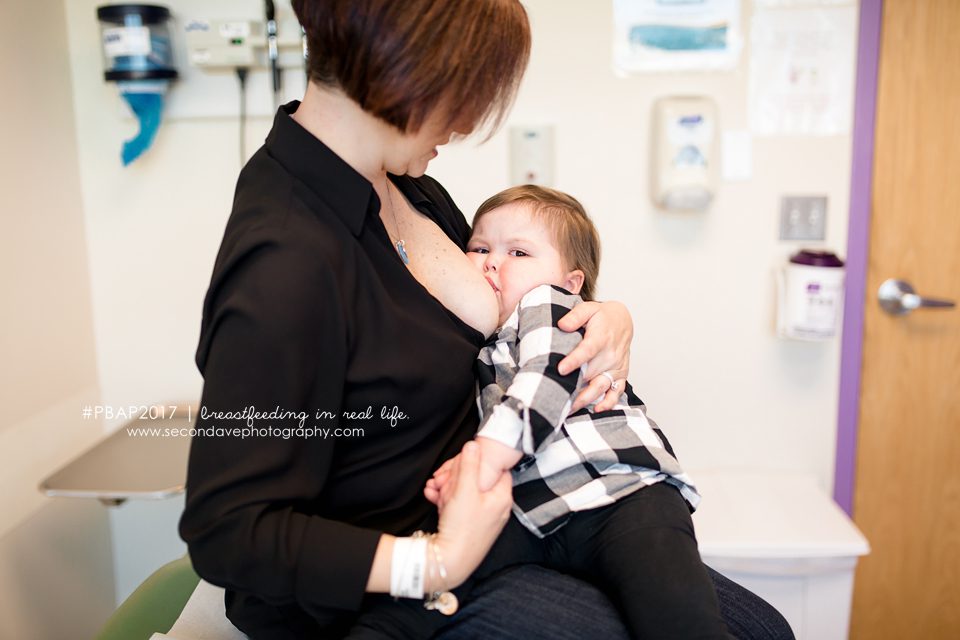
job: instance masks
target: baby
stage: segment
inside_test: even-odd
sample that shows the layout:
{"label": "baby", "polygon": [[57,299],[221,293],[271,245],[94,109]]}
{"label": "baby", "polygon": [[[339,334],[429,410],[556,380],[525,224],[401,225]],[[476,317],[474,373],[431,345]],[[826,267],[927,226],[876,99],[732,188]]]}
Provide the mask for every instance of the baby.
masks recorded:
{"label": "baby", "polygon": [[[529,185],[508,189],[488,199],[477,211],[467,255],[483,273],[499,299],[500,327],[482,349],[477,362],[481,424],[476,438],[481,450],[481,489],[490,488],[505,470],[513,470],[514,516],[474,577],[482,577],[511,564],[536,562],[593,578],[617,604],[632,635],[647,638],[729,638],[721,620],[713,587],[699,557],[690,514],[700,500],[694,485],[680,467],[664,434],[646,415],[644,405],[627,384],[614,410],[591,414],[589,407],[570,415],[572,400],[585,384],[580,370],[561,377],[556,364],[579,344],[583,334],[559,330],[556,322],[582,300],[592,300],[599,266],[600,245],[597,231],[577,199],[555,190]],[[444,506],[453,459],[442,466],[427,484],[427,496]]]}

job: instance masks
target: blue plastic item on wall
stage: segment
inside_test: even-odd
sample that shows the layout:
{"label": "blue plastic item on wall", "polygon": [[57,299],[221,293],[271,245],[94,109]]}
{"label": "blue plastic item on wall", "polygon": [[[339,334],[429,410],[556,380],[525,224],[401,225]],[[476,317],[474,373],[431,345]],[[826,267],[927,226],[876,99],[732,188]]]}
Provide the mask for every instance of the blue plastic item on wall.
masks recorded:
{"label": "blue plastic item on wall", "polygon": [[163,93],[142,91],[134,87],[128,90],[121,90],[121,94],[139,121],[140,129],[137,135],[124,143],[122,150],[122,159],[124,166],[129,165],[151,146],[155,137],[160,124],[163,105]]}
{"label": "blue plastic item on wall", "polygon": [[171,15],[169,9],[163,6],[140,4],[118,4],[98,7],[97,13],[100,24],[105,80],[117,83],[120,92],[139,122],[139,133],[124,143],[121,156],[124,166],[128,165],[142,155],[153,143],[161,121],[165,94],[170,82],[178,77],[174,62],[169,29]]}

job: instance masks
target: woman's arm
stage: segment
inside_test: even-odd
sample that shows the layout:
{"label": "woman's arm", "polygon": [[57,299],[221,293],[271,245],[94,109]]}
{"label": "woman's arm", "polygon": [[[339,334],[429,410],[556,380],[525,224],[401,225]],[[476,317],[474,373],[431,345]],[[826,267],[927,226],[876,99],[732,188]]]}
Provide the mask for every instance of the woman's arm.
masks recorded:
{"label": "woman's arm", "polygon": [[[179,527],[198,573],[208,581],[235,590],[249,592],[272,604],[296,603],[308,610],[321,608],[358,609],[365,591],[389,592],[394,536],[316,515],[308,505],[316,504],[334,464],[334,438],[282,438],[276,430],[297,426],[298,418],[264,421],[216,417],[227,412],[282,410],[306,414],[306,426],[336,427],[337,419],[316,420],[317,410],[339,416],[348,361],[346,323],[333,270],[318,261],[316,248],[276,233],[275,237],[223,259],[207,298],[198,362],[205,378],[201,412],[196,425],[201,433],[221,429],[220,435],[198,436],[192,443],[187,486],[187,504]],[[426,584],[427,588],[454,587],[473,571],[497,536],[510,511],[510,481],[495,491],[482,495],[473,483],[464,483],[441,520],[439,543],[449,576],[447,585]],[[252,428],[273,427],[273,436],[243,435]]]}
{"label": "woman's arm", "polygon": [[[235,246],[220,257],[205,304],[198,363],[205,379],[196,436],[192,442],[188,473],[186,507],[179,526],[196,569],[204,579],[227,588],[249,592],[274,605],[296,602],[306,609],[332,607],[351,610],[359,608],[381,532],[317,516],[310,508],[323,490],[334,460],[335,439],[281,437],[276,430],[299,425],[297,419],[248,421],[242,417],[222,418],[215,414],[248,410],[306,412],[306,426],[337,427],[338,419],[316,420],[318,409],[339,416],[347,364],[347,331],[333,270],[317,259],[317,248],[280,230],[259,231],[257,241],[232,237],[234,243],[248,242],[245,248]],[[273,428],[273,435],[247,432],[250,428]]]}
{"label": "woman's arm", "polygon": [[[618,302],[585,302],[578,305],[559,322],[557,326],[566,331],[575,331],[582,327],[587,328],[583,341],[558,364],[558,371],[563,376],[587,363],[585,378],[590,382],[576,398],[571,409],[572,414],[596,399],[603,393],[604,397],[595,406],[595,411],[604,411],[613,408],[623,390],[629,372],[630,346],[633,334],[633,323],[629,312],[623,304]],[[615,388],[610,388],[610,381],[601,374],[608,371],[617,383]]]}
{"label": "woman's arm", "polygon": [[[440,548],[447,577],[441,580],[433,554],[427,554],[427,568],[424,579],[426,593],[458,587],[479,566],[509,518],[512,504],[512,481],[509,474],[502,474],[490,491],[479,491],[478,483],[480,457],[477,444],[473,441],[466,443],[461,453],[456,457],[459,462],[457,473],[451,478],[448,490],[451,496],[440,514],[436,543]],[[380,540],[370,573],[367,590],[373,592],[389,592],[394,537],[384,534]]]}

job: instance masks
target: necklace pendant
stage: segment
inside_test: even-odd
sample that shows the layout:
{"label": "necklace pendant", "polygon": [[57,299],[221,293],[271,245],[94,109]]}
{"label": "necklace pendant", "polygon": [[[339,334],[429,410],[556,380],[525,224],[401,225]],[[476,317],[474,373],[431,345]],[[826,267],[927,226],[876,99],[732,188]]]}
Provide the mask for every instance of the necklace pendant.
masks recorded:
{"label": "necklace pendant", "polygon": [[405,249],[405,245],[404,240],[400,240],[396,242],[396,249],[404,264],[409,266],[409,258]]}

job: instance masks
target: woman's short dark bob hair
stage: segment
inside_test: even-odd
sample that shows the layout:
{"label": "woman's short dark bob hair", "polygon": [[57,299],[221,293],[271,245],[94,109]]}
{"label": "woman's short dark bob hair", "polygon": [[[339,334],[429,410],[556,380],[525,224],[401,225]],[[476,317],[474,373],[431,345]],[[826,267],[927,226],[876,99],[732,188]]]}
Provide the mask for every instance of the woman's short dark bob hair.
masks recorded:
{"label": "woman's short dark bob hair", "polygon": [[446,124],[463,133],[488,126],[494,131],[510,109],[529,57],[530,29],[526,12],[518,0],[292,0],[292,6],[306,34],[309,53],[308,68],[310,81],[340,89],[366,111],[405,132],[417,132],[427,117],[436,112],[446,114]]}

